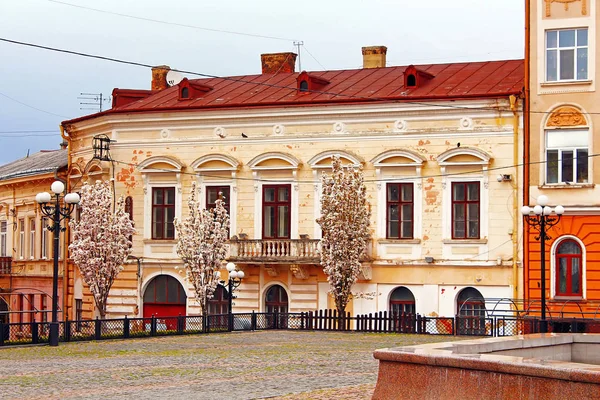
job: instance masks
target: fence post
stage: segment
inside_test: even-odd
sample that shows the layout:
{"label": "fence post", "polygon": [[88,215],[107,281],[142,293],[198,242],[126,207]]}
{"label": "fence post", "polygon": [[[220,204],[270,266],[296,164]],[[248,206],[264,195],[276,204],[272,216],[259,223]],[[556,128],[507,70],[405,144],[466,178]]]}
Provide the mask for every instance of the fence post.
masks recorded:
{"label": "fence post", "polygon": [[101,322],[99,319],[99,317],[96,317],[95,324],[95,340],[100,340],[101,338]]}
{"label": "fence post", "polygon": [[39,339],[38,324],[35,320],[34,318],[31,325],[32,343],[32,344],[36,344],[39,343]]}
{"label": "fence post", "polygon": [[125,339],[129,338],[130,336],[130,322],[126,315],[125,314],[123,329],[123,335]]}
{"label": "fence post", "polygon": [[452,332],[454,336],[457,336],[460,330],[460,318],[458,314],[456,315],[455,316],[454,321],[453,332]]}
{"label": "fence post", "polygon": [[228,314],[228,331],[230,332],[234,330],[234,314],[230,311]]}
{"label": "fence post", "polygon": [[278,324],[279,320],[278,313],[276,310],[274,313],[274,324],[273,329],[278,329]]}
{"label": "fence post", "polygon": [[157,325],[156,319],[154,315],[152,315],[151,320],[151,327],[150,336],[156,336]]}
{"label": "fence post", "polygon": [[417,314],[416,316],[417,334],[422,334],[423,332],[421,323],[422,318],[420,314]]}
{"label": "fence post", "polygon": [[301,330],[304,330],[305,328],[305,312],[301,312]]}
{"label": "fence post", "polygon": [[251,317],[251,330],[255,331],[257,328],[257,319],[255,311],[253,309]]}
{"label": "fence post", "polygon": [[184,332],[184,320],[181,314],[179,314],[177,321],[177,330],[178,334],[183,334]]}
{"label": "fence post", "polygon": [[[65,342],[69,342],[71,338],[71,334],[70,323],[68,319],[68,317],[66,317],[64,323],[64,329],[63,327],[64,333],[64,340]],[[36,329],[37,331],[37,326]]]}
{"label": "fence post", "polygon": [[9,336],[10,325],[5,325],[1,320],[0,323],[0,346],[3,346],[4,344],[5,334],[5,330],[7,334],[6,333],[7,340]]}

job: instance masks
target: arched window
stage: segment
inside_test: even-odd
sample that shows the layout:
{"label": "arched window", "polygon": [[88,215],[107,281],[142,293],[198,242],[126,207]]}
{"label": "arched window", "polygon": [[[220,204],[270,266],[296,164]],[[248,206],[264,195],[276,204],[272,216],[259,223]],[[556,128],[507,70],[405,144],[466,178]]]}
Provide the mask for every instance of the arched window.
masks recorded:
{"label": "arched window", "polygon": [[183,87],[181,90],[181,98],[189,98],[189,89],[187,87]]}
{"label": "arched window", "polygon": [[268,290],[265,295],[265,309],[267,313],[288,313],[288,298],[287,293],[283,287],[279,285],[272,285]]}
{"label": "arched window", "polygon": [[410,290],[405,287],[400,287],[395,289],[392,293],[390,297],[389,306],[389,310],[392,315],[413,314],[415,313],[415,300],[414,296]]}
{"label": "arched window", "polygon": [[308,81],[304,80],[303,79],[300,83],[300,87],[299,88],[301,92],[305,92],[308,91]]}
{"label": "arched window", "polygon": [[186,295],[184,289],[176,279],[168,275],[159,275],[150,282],[144,293],[144,303],[159,304],[177,304],[181,305],[186,303]]}
{"label": "arched window", "polygon": [[582,297],[583,292],[582,271],[583,267],[582,250],[581,246],[574,240],[568,239],[561,242],[557,247],[555,265],[556,281],[555,296],[571,296]]}
{"label": "arched window", "polygon": [[460,335],[485,335],[485,301],[482,295],[476,288],[469,287],[462,290],[457,297],[457,306],[459,317],[458,331]]}
{"label": "arched window", "polygon": [[407,77],[407,87],[416,87],[416,76],[413,74],[409,74]]}

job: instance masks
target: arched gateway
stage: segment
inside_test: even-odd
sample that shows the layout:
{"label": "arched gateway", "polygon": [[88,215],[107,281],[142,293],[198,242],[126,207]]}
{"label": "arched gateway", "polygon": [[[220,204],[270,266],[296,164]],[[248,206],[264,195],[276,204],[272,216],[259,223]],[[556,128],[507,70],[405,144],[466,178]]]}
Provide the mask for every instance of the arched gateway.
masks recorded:
{"label": "arched gateway", "polygon": [[[174,317],[180,315],[186,315],[186,301],[187,297],[184,289],[178,280],[168,275],[158,275],[150,281],[145,290],[143,298],[143,314],[144,318],[150,318],[154,316],[158,318],[165,317]],[[176,324],[175,320],[167,320],[167,329],[176,329]]]}

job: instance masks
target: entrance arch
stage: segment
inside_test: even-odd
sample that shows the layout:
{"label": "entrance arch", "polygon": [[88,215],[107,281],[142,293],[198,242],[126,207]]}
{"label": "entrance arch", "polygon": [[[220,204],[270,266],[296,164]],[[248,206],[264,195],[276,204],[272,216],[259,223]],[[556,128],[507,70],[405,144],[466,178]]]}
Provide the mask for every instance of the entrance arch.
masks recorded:
{"label": "entrance arch", "polygon": [[457,308],[459,317],[459,322],[458,331],[460,335],[486,335],[485,320],[486,311],[485,304],[485,300],[481,293],[476,289],[472,287],[468,287],[460,291],[457,297]]}
{"label": "entrance arch", "polygon": [[415,299],[413,294],[408,288],[404,287],[397,287],[392,293],[390,297],[389,304],[389,311],[391,315],[415,314]]}
{"label": "entrance arch", "polygon": [[[159,318],[163,317],[174,317],[180,315],[186,315],[186,303],[187,297],[184,289],[177,279],[168,275],[163,274],[155,277],[151,280],[144,291],[143,302],[143,318],[150,318],[154,316]],[[176,329],[176,321],[172,319],[167,320],[167,329]]]}
{"label": "entrance arch", "polygon": [[287,293],[283,287],[279,285],[273,285],[266,291],[265,296],[265,311],[268,313],[288,313],[288,298]]}

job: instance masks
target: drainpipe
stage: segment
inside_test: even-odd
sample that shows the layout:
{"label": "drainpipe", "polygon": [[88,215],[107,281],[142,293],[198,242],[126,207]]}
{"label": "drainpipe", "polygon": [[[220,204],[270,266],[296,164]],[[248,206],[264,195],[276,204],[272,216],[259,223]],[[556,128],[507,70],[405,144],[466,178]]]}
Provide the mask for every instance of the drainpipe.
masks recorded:
{"label": "drainpipe", "polygon": [[[530,113],[530,62],[531,46],[530,42],[531,32],[531,8],[530,1],[525,1],[525,32],[524,85],[524,99],[523,112],[524,116],[523,123],[524,127],[523,148],[523,204],[529,204],[530,182],[530,144],[529,140],[530,136],[530,122],[531,118]],[[529,252],[529,225],[524,223],[523,230],[523,278],[524,282],[523,293],[523,299],[527,299],[529,295],[529,260],[528,256]]]}
{"label": "drainpipe", "polygon": [[516,96],[512,95],[509,98],[511,111],[513,112],[513,165],[515,165],[513,184],[513,212],[512,243],[513,247],[512,264],[513,297],[513,299],[518,298],[518,219],[520,215],[518,207],[518,194],[519,172],[519,167],[517,166],[519,162],[518,154],[519,122],[519,116],[517,104],[518,100]]}

